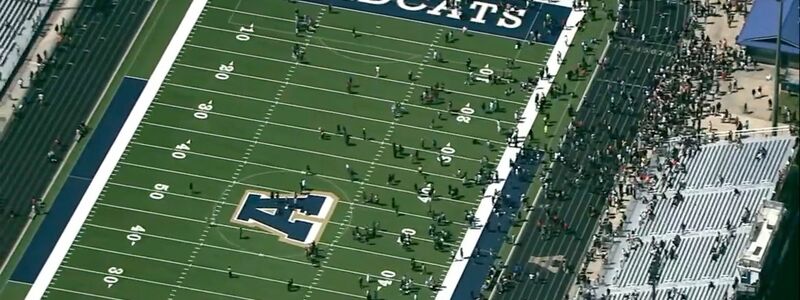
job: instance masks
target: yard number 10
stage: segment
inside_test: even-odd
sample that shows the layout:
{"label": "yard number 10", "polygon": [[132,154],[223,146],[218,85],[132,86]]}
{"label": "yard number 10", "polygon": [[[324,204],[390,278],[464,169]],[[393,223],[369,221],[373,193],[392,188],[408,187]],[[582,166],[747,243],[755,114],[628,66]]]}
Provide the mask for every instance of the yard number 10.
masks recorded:
{"label": "yard number 10", "polygon": [[254,32],[254,24],[252,23],[248,26],[241,26],[239,30],[239,34],[238,34],[234,37],[239,41],[249,41],[251,37],[248,35]]}

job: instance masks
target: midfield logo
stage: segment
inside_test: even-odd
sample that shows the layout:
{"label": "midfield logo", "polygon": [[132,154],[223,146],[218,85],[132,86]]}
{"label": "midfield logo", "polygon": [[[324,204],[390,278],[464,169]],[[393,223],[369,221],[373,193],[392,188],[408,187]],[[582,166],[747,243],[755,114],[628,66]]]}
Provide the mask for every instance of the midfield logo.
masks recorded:
{"label": "midfield logo", "polygon": [[296,196],[273,194],[267,192],[252,190],[247,190],[232,217],[232,222],[253,228],[257,228],[278,236],[280,241],[298,246],[305,247],[319,240],[326,225],[331,217],[338,199],[334,194],[316,191]]}

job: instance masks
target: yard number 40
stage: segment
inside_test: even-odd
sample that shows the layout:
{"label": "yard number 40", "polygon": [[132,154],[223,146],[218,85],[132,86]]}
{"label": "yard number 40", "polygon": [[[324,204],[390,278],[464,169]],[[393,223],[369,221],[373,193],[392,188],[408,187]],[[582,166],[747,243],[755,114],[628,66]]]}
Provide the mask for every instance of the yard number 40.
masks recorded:
{"label": "yard number 40", "polygon": [[181,160],[186,158],[186,152],[190,151],[190,149],[189,145],[191,144],[191,140],[187,140],[186,142],[175,146],[172,155],[173,158]]}
{"label": "yard number 40", "polygon": [[141,234],[145,232],[145,228],[140,225],[136,225],[131,227],[130,231],[131,233],[126,236],[127,240],[130,241],[132,247],[134,244],[142,239],[142,235]]}

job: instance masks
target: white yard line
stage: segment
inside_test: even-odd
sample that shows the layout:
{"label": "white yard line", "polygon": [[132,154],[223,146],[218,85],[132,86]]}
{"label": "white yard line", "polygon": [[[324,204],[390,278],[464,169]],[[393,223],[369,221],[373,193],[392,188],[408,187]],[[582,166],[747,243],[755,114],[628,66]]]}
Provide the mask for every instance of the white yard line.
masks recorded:
{"label": "white yard line", "polygon": [[[316,69],[328,71],[360,77],[406,85],[412,84],[413,82],[391,79],[387,77],[376,77],[371,74],[366,74],[337,69],[324,67],[311,64],[303,64],[300,66]],[[234,51],[231,51],[217,48],[187,43],[187,47],[197,48],[217,52],[230,54],[257,59],[287,64],[294,64],[295,62],[291,61],[266,57]],[[494,100],[498,97],[493,97],[465,92],[452,89],[446,89],[445,92],[490,100]],[[406,106],[418,108],[433,111],[437,111],[450,114],[450,112],[446,110],[438,109],[432,107],[407,103]],[[500,120],[503,123],[512,125],[517,123]],[[391,100],[380,99],[388,103]],[[520,105],[525,103],[513,102]],[[495,119],[484,118],[493,121]],[[506,100],[510,102],[514,100]]]}
{"label": "white yard line", "polygon": [[[300,174],[305,174],[305,171],[303,171],[260,163],[250,162],[246,164],[265,168],[274,169]],[[218,156],[196,152],[187,152],[195,155],[212,159],[221,160],[237,163],[242,163],[242,161],[235,159]],[[350,182],[358,185],[361,182],[327,175],[315,174],[313,176],[345,182]],[[173,148],[166,147],[136,142],[130,143],[146,147],[168,151],[169,152],[173,151]],[[450,202],[459,203],[471,206],[478,205],[476,203],[449,198],[436,197],[438,199]],[[415,194],[409,191],[405,191],[390,187],[384,187],[385,189],[412,194]],[[363,183],[366,185],[373,187],[382,187],[374,184]],[[370,164],[369,162],[365,162],[365,164]]]}
{"label": "white yard line", "polygon": [[[493,206],[492,197],[494,191],[501,191],[505,184],[505,179],[499,183],[491,184],[486,188],[486,192],[475,214],[480,225],[475,228],[468,228],[460,247],[466,255],[471,255],[476,248],[479,239],[483,232],[484,226],[491,215]],[[557,60],[557,53],[567,54],[567,43],[571,42],[577,32],[576,24],[583,18],[584,12],[580,11],[572,11],[567,20],[567,27],[562,33],[549,57],[547,64],[551,73],[556,74],[561,67]],[[468,264],[470,258],[455,256],[442,284],[443,287],[436,296],[436,300],[449,300],[453,297],[456,287],[460,281]],[[523,114],[525,118],[517,127],[521,139],[526,139],[538,114],[538,110],[534,101],[534,97],[537,93],[543,96],[549,92],[552,82],[545,80],[540,80],[525,109]],[[510,162],[518,156],[520,149],[507,146],[497,167],[497,172],[501,178],[506,178],[511,171]]]}
{"label": "white yard line", "polygon": [[[351,114],[316,108],[284,102],[282,102],[277,105],[287,106],[307,110],[343,116],[349,118],[353,118],[391,125],[391,121],[377,119]],[[274,102],[265,99],[213,90],[173,83],[165,83],[165,85],[175,86],[200,91],[251,100],[270,103]],[[445,135],[465,138],[471,140],[476,139],[480,141],[485,141],[485,138],[466,135],[452,132],[448,132],[429,128],[397,123],[396,126],[414,129],[416,130],[432,132]],[[498,145],[506,145],[505,142],[494,140],[490,140],[491,143]],[[339,93],[347,93],[332,90],[322,89],[330,92]]]}
{"label": "white yard line", "polygon": [[[230,225],[222,223],[210,223],[206,220],[202,220],[162,213],[161,213],[100,202],[99,206],[107,207],[150,215],[161,217],[169,219],[195,223],[207,226],[221,227],[234,230],[242,229],[250,233],[261,234],[269,234],[264,231]],[[184,243],[193,245],[197,247],[207,247],[221,250],[230,251],[283,261],[307,265],[311,266],[312,264],[305,261],[298,261],[278,256],[274,256],[260,252],[258,253],[248,251],[217,246],[205,243],[205,239],[194,242],[173,238],[149,234],[141,234],[144,236],[149,236],[171,241]],[[385,254],[380,252],[376,252],[344,246],[333,245],[325,242],[318,242],[318,244],[351,251],[386,257],[403,261],[410,261],[410,258],[403,257]],[[323,268],[361,275],[367,274],[328,266],[319,266]],[[447,268],[447,265],[438,264],[422,260],[416,261],[436,266],[442,268]],[[87,226],[111,229],[110,227],[92,224],[87,220]],[[126,232],[122,229],[112,229],[115,230]],[[76,247],[86,247],[83,245],[76,245]]]}
{"label": "white yard line", "polygon": [[63,292],[84,296],[100,299],[117,300],[123,300],[125,299],[111,297],[107,296],[104,296],[91,293],[72,290],[68,289],[64,289],[55,287],[51,287],[48,289]]}
{"label": "white yard line", "polygon": [[[372,159],[372,163],[366,172],[361,182],[361,185],[356,193],[356,200],[359,194],[364,196],[365,192],[365,184],[369,181],[376,164],[381,158],[383,154],[383,149],[389,144],[394,133],[395,126],[400,119],[396,116],[391,123],[389,128],[382,139],[382,144]],[[430,47],[428,52],[420,64],[416,72],[416,78],[421,77],[424,69],[424,64],[426,63],[432,49]],[[340,226],[330,246],[337,244],[344,234],[345,226]],[[351,223],[351,219],[354,214],[354,207],[350,206],[343,221],[347,224]],[[412,83],[409,88],[402,103],[407,103],[416,86]],[[326,254],[325,258],[321,261],[321,265],[327,264],[333,254],[334,248],[331,248]],[[323,274],[321,270],[316,273],[311,285],[318,284]],[[430,45],[436,44],[441,37],[442,31],[439,29]],[[304,299],[308,299],[312,296],[310,290],[304,294]]]}
{"label": "white yard line", "polygon": [[[178,193],[163,191],[162,193],[169,196],[189,199],[209,203],[216,203],[216,200],[200,197]],[[147,192],[151,192],[153,188],[130,185],[121,183],[109,182],[107,185],[134,190]],[[382,229],[380,229],[380,232],[386,234],[397,237],[402,236],[398,233]],[[346,224],[334,221],[327,221],[331,224],[347,226],[352,228],[357,227],[356,225]],[[422,237],[415,236],[415,240],[423,241],[431,244],[435,241]],[[243,230],[259,233],[265,233],[264,231],[256,230],[252,230],[248,228],[243,228]],[[225,202],[224,205],[233,207],[237,207],[238,204]],[[88,221],[86,224],[96,227],[101,226],[99,225],[89,224]],[[20,282],[16,283],[29,285],[31,284]],[[451,243],[445,243],[449,245],[454,245]]]}
{"label": "white yard line", "polygon": [[[294,23],[294,20],[278,17],[237,10],[214,6],[209,5],[208,8],[224,11],[264,18],[287,22]],[[455,48],[439,45],[433,45],[435,48],[458,52],[461,52],[479,56],[483,56],[503,60],[507,59],[507,57],[503,57],[486,53],[476,52],[463,49]],[[367,36],[371,36],[381,38],[402,42],[424,46],[428,46],[427,43],[411,40],[384,35],[361,31],[359,34]],[[321,28],[329,29],[349,33],[352,29],[348,29],[332,26],[320,25]],[[522,63],[539,66],[544,66],[544,64],[522,60],[516,60],[517,62]],[[230,23],[234,25],[242,25],[240,24]],[[542,44],[540,45],[551,46],[547,44]]]}
{"label": "white yard line", "polygon": [[[317,134],[320,132],[315,128],[309,128],[275,122],[273,121],[267,125],[289,128],[302,131],[311,132]],[[261,122],[250,118],[227,114],[213,111],[210,111],[206,114],[225,117],[234,119],[256,123]],[[160,102],[153,102],[154,105],[163,106],[192,112],[196,112],[198,110],[193,107],[188,107]],[[412,150],[417,150],[424,153],[439,155],[440,151],[434,151],[427,149],[405,146],[403,147]],[[480,162],[480,159],[462,156],[453,154],[452,157],[473,162]],[[356,136],[351,136],[351,138],[368,142],[375,144],[380,144],[381,142],[374,139],[370,139],[364,140],[363,138]],[[333,132],[326,132],[326,135],[337,136],[341,136],[343,135]]]}
{"label": "white yard line", "polygon": [[100,166],[94,179],[87,189],[74,213],[69,221],[33,285],[26,296],[26,300],[34,300],[41,299],[79,232],[84,221],[88,216],[131,138],[159,89],[188,36],[199,17],[208,0],[194,0],[190,6],[145,87],[105,158]]}
{"label": "white yard line", "polygon": [[[158,171],[183,176],[198,178],[227,183],[233,183],[237,185],[263,190],[270,190],[290,194],[295,192],[272,187],[252,184],[212,177],[188,173],[155,167],[132,163],[125,162],[121,162],[118,164],[123,165]],[[340,199],[339,203],[343,203],[375,210],[385,211],[394,214],[394,210],[387,209],[380,207],[361,204]],[[402,214],[426,220],[431,220],[430,216],[426,216],[400,211]],[[467,226],[467,224],[462,222],[452,221],[450,223],[462,226]],[[413,192],[404,191],[411,194]],[[331,177],[331,179],[337,179],[332,177]]]}
{"label": "white yard line", "polygon": [[[288,85],[329,92],[344,95],[390,103],[394,103],[394,100],[371,96],[369,96],[353,93],[348,93],[344,91],[336,90],[297,83],[288,83]],[[257,76],[240,73],[234,73],[230,74],[233,75],[256,80],[274,83],[283,83],[283,81]],[[214,72],[219,72],[215,69],[194,65],[179,63],[174,64],[183,67],[207,71]],[[525,103],[500,98],[496,98],[485,96],[480,96],[488,99],[495,100],[520,107]],[[470,117],[496,122],[496,119],[474,115]],[[418,105],[407,105],[408,106],[412,106],[416,107]],[[420,86],[419,84],[415,84],[416,86]],[[446,112],[443,109],[442,112]]]}
{"label": "white yard line", "polygon": [[[395,58],[355,51],[336,48],[323,45],[309,44],[309,47],[311,47],[323,49],[338,53],[345,53],[378,59],[385,61],[389,61],[406,64],[415,65],[407,60]],[[291,45],[296,43],[297,41],[285,39],[261,35],[255,34],[251,34],[249,36],[281,42]],[[428,64],[425,67],[466,75],[470,72],[434,65]],[[198,25],[199,28],[202,28],[220,31],[230,33],[238,33],[238,31],[203,25]]]}
{"label": "white yard line", "polygon": [[[252,256],[262,259],[269,259],[302,265],[310,267],[316,266],[306,260],[295,260],[273,255],[265,254],[261,252],[254,252],[245,250],[237,249],[209,244],[205,242],[195,242],[147,233],[142,233],[142,237],[153,238],[173,242],[192,245],[198,245],[202,247],[207,247],[219,250]],[[130,233],[130,230],[114,228],[106,226],[87,223],[86,226],[126,234]],[[368,273],[361,272],[329,266],[320,266],[323,268],[346,273],[362,276],[366,276]],[[379,274],[369,274],[372,277],[384,280],[399,281],[401,279],[384,277]],[[261,234],[267,234],[266,232],[248,228],[242,228],[247,232]],[[110,250],[105,248],[91,247],[99,251]],[[240,227],[230,226],[225,226],[233,229],[237,229]],[[414,283],[419,286],[425,286],[422,284]],[[147,213],[147,211],[140,211],[143,213]],[[411,261],[407,259],[405,261]]]}
{"label": "white yard line", "polygon": [[[149,284],[170,287],[178,289],[183,289],[201,293],[211,295],[218,297],[238,299],[245,300],[255,300],[255,299],[243,297],[222,293],[206,290],[186,287],[155,281],[149,280],[133,277],[126,275],[114,275],[121,280],[130,280]],[[97,275],[99,279],[103,276],[108,275],[107,273],[75,267],[67,266],[62,266],[62,268]],[[176,264],[180,264],[182,263],[173,262]]]}
{"label": "white yard line", "polygon": [[[108,249],[82,245],[75,245],[79,248],[86,249],[93,251],[112,254],[134,258],[142,260],[146,260],[169,264],[185,266],[191,268],[199,269],[223,274],[227,273],[227,270],[220,269],[194,264],[188,264],[147,256],[132,254]],[[259,280],[282,285],[286,284],[286,280],[280,280],[272,278],[254,275],[240,272],[235,272],[237,276]],[[308,286],[301,284],[294,284],[300,287],[307,288],[339,295],[348,296],[354,298],[359,298],[362,296],[344,292],[322,288]],[[221,294],[223,293],[206,291],[213,294]],[[206,245],[201,243],[201,247]]]}
{"label": "white yard line", "polygon": [[[266,168],[278,170],[305,175],[305,171],[271,165],[263,163],[249,162],[248,160],[247,165],[251,165]],[[188,153],[203,157],[238,163],[243,163],[243,161],[235,159],[195,152],[186,152]],[[413,195],[418,195],[411,191],[396,188],[388,186],[384,186],[368,183],[362,183],[365,185],[375,188],[379,188]],[[362,184],[361,182],[329,175],[315,174],[313,176],[327,179],[356,184]],[[471,206],[477,205],[476,203],[443,197],[437,197],[437,199],[450,202],[459,203]],[[132,144],[169,151],[173,151],[173,148],[166,147],[136,142],[132,142]],[[239,182],[239,184],[245,185],[247,184]],[[366,162],[364,164],[370,164],[372,163]],[[291,193],[294,191],[286,191]],[[125,162],[125,163],[129,164],[131,163]]]}
{"label": "white yard line", "polygon": [[[241,138],[218,134],[211,133],[178,127],[160,124],[144,121],[143,124],[158,127],[167,128],[173,130],[187,132],[219,138],[237,141],[244,143],[253,143],[260,145],[277,148],[306,153],[320,156],[324,156],[341,160],[355,162],[366,164],[372,164],[386,168],[398,170],[417,174],[417,170],[402,167],[398,166],[368,161],[355,158],[341,156],[333,154],[289,146],[281,145],[258,141],[249,140]],[[235,162],[242,162],[239,160],[197,152],[192,150],[186,153],[196,154],[207,157]],[[453,176],[434,173],[426,170],[425,174],[433,176],[456,181],[461,182],[460,178]],[[174,148],[149,144],[148,143],[132,142],[132,144],[137,144],[170,151],[174,151]],[[246,164],[258,164],[253,162],[249,162]]]}

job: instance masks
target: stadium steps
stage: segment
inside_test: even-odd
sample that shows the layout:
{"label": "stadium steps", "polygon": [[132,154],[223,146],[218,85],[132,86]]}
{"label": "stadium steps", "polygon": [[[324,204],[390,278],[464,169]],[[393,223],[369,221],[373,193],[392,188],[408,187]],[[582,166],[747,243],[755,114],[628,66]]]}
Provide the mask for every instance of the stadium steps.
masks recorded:
{"label": "stadium steps", "polygon": [[[662,257],[661,276],[659,283],[668,283],[715,280],[722,278],[733,278],[736,266],[735,261],[740,251],[747,241],[745,232],[737,231],[733,239],[729,240],[726,251],[715,261],[711,260],[711,249],[715,239],[714,235],[687,237],[682,238],[677,250],[677,259],[667,259],[666,251]],[[629,260],[622,265],[620,276],[614,285],[620,287],[639,286],[648,285],[649,267],[653,258],[651,254],[653,246],[649,240],[645,240],[642,246],[631,252]],[[657,243],[664,239],[667,244],[666,248],[671,247],[672,236],[663,236],[656,239]],[[723,234],[723,239],[727,238],[727,234]]]}
{"label": "stadium steps", "polygon": [[735,196],[733,190],[685,195],[684,201],[673,208],[671,199],[657,201],[655,208],[656,216],[654,221],[648,221],[636,230],[638,235],[644,237],[652,235],[675,234],[679,233],[681,224],[686,223],[686,230],[690,232],[697,231],[724,229],[728,220],[734,227],[741,224],[741,218],[745,207],[751,210],[751,219],[758,210],[762,202],[770,196],[771,188],[757,188],[755,189],[742,189],[740,196]]}
{"label": "stadium steps", "polygon": [[[735,186],[767,182],[774,183],[778,178],[778,170],[788,157],[788,153],[794,145],[794,137],[776,139],[745,141],[741,147],[725,142],[702,146],[700,151],[692,157],[687,159],[683,162],[686,166],[686,172],[677,174],[679,182],[686,182],[686,189],[700,189],[718,186],[720,174],[724,179],[722,186]],[[755,159],[756,153],[763,145],[767,150],[767,156],[759,160]]]}
{"label": "stadium steps", "polygon": [[[638,294],[638,298],[633,298],[634,292],[620,293],[611,295],[606,299],[611,300],[632,300],[636,299],[657,300],[677,300],[682,299],[677,295],[685,294],[687,298],[692,300],[703,299],[727,299],[726,297],[730,294],[729,292],[732,288],[732,284],[720,284],[718,283],[714,289],[710,289],[707,282],[702,282],[704,283],[692,286],[676,288],[661,288],[657,289],[654,296],[651,288],[637,289],[635,293]],[[671,289],[674,296],[670,297],[670,291]]]}

